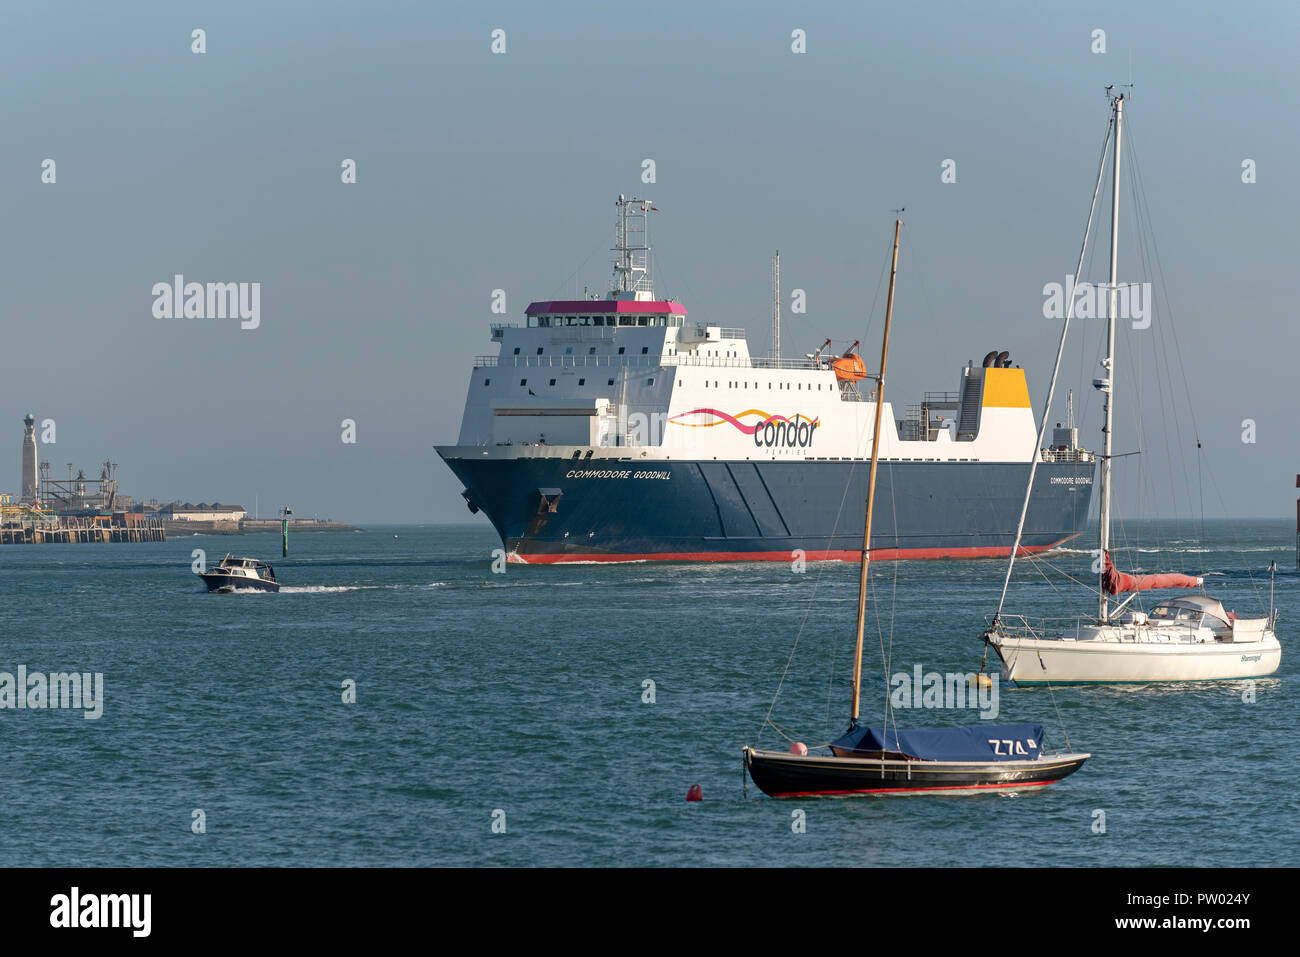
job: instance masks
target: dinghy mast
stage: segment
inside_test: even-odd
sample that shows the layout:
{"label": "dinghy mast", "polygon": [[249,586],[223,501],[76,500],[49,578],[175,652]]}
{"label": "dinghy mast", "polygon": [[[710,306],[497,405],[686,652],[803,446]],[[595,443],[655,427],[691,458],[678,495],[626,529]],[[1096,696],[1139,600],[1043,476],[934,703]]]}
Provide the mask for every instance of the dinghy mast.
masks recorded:
{"label": "dinghy mast", "polygon": [[[1109,312],[1107,332],[1107,355],[1102,364],[1104,370],[1102,378],[1094,381],[1094,385],[1104,394],[1104,447],[1100,473],[1100,549],[1103,556],[1108,553],[1110,546],[1110,518],[1114,372],[1116,318],[1118,290],[1117,285],[1117,267],[1122,122],[1124,94],[1119,94],[1113,100],[1114,122],[1114,135],[1112,211],[1109,288]],[[1109,603],[1103,569],[1099,577],[1099,622],[1106,623],[1109,617]]]}
{"label": "dinghy mast", "polygon": [[875,378],[877,383],[875,415],[865,523],[860,569],[859,596],[857,611],[855,652],[852,681],[851,727],[856,727],[859,716],[866,594],[868,585],[869,551],[881,429],[887,355],[894,300],[900,234],[902,223],[900,218],[896,223],[879,373]]}

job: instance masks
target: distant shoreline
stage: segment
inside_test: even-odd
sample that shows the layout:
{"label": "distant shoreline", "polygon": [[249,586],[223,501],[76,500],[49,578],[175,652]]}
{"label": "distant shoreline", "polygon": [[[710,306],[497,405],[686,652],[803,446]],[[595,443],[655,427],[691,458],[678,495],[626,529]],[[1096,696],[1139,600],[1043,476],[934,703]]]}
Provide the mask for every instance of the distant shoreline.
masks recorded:
{"label": "distant shoreline", "polygon": [[[237,521],[191,521],[163,520],[165,534],[170,538],[194,535],[234,535],[267,532],[281,532],[281,520],[275,519],[262,520],[244,519]],[[294,533],[361,530],[356,526],[344,523],[309,519],[289,519],[289,531]]]}

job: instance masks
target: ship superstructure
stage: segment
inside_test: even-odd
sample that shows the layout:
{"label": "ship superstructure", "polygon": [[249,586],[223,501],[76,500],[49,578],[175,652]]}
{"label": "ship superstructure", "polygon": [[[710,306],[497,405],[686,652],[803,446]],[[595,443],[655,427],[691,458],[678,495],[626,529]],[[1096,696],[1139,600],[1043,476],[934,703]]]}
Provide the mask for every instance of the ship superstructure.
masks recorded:
{"label": "ship superstructure", "polygon": [[[679,302],[654,298],[649,200],[618,197],[614,278],[605,298],[531,302],[521,324],[493,324],[490,333],[500,352],[475,358],[458,443],[436,449],[462,482],[469,509],[484,512],[499,533],[511,559],[526,562],[649,560],[727,560],[858,559],[866,474],[875,413],[874,382],[853,346],[841,354],[824,347],[798,359],[751,357],[745,330],[690,316]],[[900,416],[885,402],[877,494],[883,516],[872,539],[873,556],[925,558],[1003,556],[1011,549],[1031,457],[1040,456],[1036,492],[1021,545],[1027,551],[1045,550],[1078,534],[1087,517],[1095,463],[1093,453],[1077,448],[1073,429],[1058,429],[1053,447],[1040,450],[1024,371],[995,349],[980,366],[966,364],[950,392],[928,393]]]}

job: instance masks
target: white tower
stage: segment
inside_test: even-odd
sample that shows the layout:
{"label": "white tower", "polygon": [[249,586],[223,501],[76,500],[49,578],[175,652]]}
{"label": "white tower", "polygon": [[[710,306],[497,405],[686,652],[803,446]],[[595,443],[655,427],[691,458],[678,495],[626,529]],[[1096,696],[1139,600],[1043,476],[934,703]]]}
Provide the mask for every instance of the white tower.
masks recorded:
{"label": "white tower", "polygon": [[22,449],[22,469],[20,502],[35,504],[38,496],[37,463],[37,454],[34,430],[34,417],[29,412],[24,419],[25,430]]}

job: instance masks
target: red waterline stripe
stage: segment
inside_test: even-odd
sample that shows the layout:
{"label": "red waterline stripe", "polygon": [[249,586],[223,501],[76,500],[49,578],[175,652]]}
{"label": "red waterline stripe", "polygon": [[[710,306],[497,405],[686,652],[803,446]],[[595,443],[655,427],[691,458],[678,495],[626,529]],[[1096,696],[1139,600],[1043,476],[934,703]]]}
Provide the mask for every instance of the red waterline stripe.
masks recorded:
{"label": "red waterline stripe", "polygon": [[784,792],[771,796],[776,797],[790,797],[890,793],[910,793],[931,791],[1011,788],[1045,786],[1055,782],[1051,781],[1041,781],[1039,782],[1012,782],[1004,784],[960,785],[919,788],[896,788],[798,792]]}
{"label": "red waterline stripe", "polygon": [[[546,553],[510,554],[510,562],[529,564],[554,564],[574,562],[686,561],[690,562],[753,561],[791,562],[793,556],[791,550],[771,551],[624,553]],[[988,546],[984,547],[951,547],[900,549],[872,549],[870,556],[872,560],[937,559],[952,558],[1007,557],[1011,551],[1010,546]],[[807,550],[803,558],[807,561],[836,560],[858,562],[861,557],[861,549],[847,550]],[[1022,546],[1017,554],[1026,555],[1049,550],[1075,536],[1068,536],[1050,545],[1032,547]]]}

